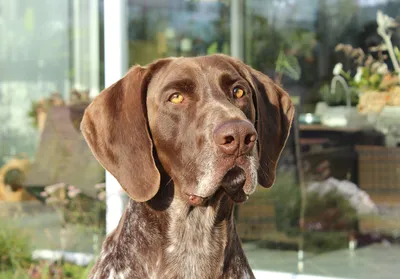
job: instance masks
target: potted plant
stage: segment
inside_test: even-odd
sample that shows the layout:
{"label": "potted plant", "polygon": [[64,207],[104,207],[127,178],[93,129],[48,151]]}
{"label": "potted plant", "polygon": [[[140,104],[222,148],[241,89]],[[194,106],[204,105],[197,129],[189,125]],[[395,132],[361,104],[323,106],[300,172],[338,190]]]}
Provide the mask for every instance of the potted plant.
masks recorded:
{"label": "potted plant", "polygon": [[[374,49],[379,52],[386,51],[388,55],[382,55],[384,60],[389,58],[394,70],[389,70],[385,63],[378,64],[374,63],[368,68],[364,67],[359,69],[359,74],[361,77],[360,86],[363,90],[361,92],[358,107],[360,114],[366,115],[375,128],[386,135],[386,145],[391,146],[398,146],[400,143],[400,125],[398,119],[400,119],[400,52],[398,47],[393,45],[391,41],[392,29],[400,26],[394,19],[378,11],[377,14],[377,25],[378,23],[377,33],[383,38],[383,44]],[[372,71],[375,65],[376,70]],[[368,82],[364,82],[367,78]]]}
{"label": "potted plant", "polygon": [[[316,114],[321,114],[323,124],[334,126],[354,126],[355,119],[361,121],[364,119],[369,121],[365,123],[375,124],[377,117],[383,110],[398,111],[392,108],[400,106],[400,90],[399,81],[400,69],[399,64],[400,56],[400,52],[398,48],[393,46],[390,39],[391,35],[390,29],[399,25],[391,18],[379,11],[377,12],[378,34],[383,38],[383,44],[377,47],[370,48],[371,52],[377,52],[376,59],[370,54],[365,54],[363,50],[359,48],[354,48],[350,45],[340,44],[334,49],[338,52],[343,52],[350,61],[352,65],[356,66],[356,71],[345,70],[342,63],[337,63],[333,70],[333,77],[330,85],[324,85],[320,91],[323,102],[318,104]],[[386,63],[389,57],[394,69],[390,71]],[[383,54],[383,51],[388,51],[388,56]],[[362,125],[362,121],[355,124]],[[336,117],[335,121],[331,120]]]}
{"label": "potted plant", "polygon": [[[400,106],[400,65],[399,67],[400,53],[398,47],[394,47],[391,41],[391,28],[399,27],[399,24],[393,19],[379,11],[377,13],[377,25],[378,23],[377,33],[383,38],[383,44],[379,46],[372,48],[372,51],[378,52],[378,62],[369,55],[364,64],[357,68],[357,73],[354,80],[356,85],[361,89],[360,100],[359,99],[358,109],[362,114],[375,113],[379,113],[387,106]],[[393,70],[389,70],[386,61],[389,58],[393,66]],[[388,55],[383,55],[382,51],[387,51]]]}
{"label": "potted plant", "polygon": [[[350,69],[345,70],[342,63],[337,63],[332,70],[333,76],[329,84],[323,85],[320,89],[320,93],[322,102],[317,103],[315,114],[321,117],[321,123],[327,126],[346,127],[362,127],[365,122],[365,117],[359,114],[357,110],[357,106],[359,101],[359,97],[360,89],[358,85],[359,73],[354,75]],[[354,64],[359,65],[366,62],[363,50],[359,48],[354,48],[350,45],[338,44],[335,49],[336,52],[343,52],[348,59]]]}

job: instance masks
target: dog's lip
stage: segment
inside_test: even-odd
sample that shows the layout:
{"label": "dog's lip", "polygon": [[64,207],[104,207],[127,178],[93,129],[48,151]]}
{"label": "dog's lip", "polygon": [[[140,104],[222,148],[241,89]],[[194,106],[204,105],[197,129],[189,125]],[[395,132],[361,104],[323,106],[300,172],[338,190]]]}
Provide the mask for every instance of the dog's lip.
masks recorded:
{"label": "dog's lip", "polygon": [[[245,193],[242,188],[232,194],[227,193],[225,189],[223,190],[226,194],[232,201],[236,203],[240,203],[245,202],[249,198],[249,194]],[[186,195],[188,196],[189,204],[193,206],[201,206],[205,205],[210,198],[216,194],[214,192],[214,194],[208,197],[203,197],[195,195],[187,194]]]}
{"label": "dog's lip", "polygon": [[185,194],[188,198],[192,197],[196,197],[204,199],[207,199],[210,198],[213,194],[214,196],[214,192],[212,195],[207,196],[203,195],[199,195],[195,193],[187,192]]}
{"label": "dog's lip", "polygon": [[186,193],[187,198],[188,196],[189,203],[193,206],[200,206],[206,203],[206,201],[212,196],[208,197],[205,197],[193,194]]}

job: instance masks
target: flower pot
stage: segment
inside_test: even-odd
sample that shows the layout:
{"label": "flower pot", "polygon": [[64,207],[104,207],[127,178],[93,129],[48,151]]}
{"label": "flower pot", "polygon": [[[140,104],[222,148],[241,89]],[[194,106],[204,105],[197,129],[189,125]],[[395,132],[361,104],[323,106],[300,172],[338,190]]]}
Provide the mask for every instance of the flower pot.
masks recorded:
{"label": "flower pot", "polygon": [[362,114],[376,114],[381,112],[382,110],[386,105],[390,97],[388,92],[383,92],[373,91],[369,92],[365,92],[359,95],[359,103],[357,107],[359,112]]}
{"label": "flower pot", "polygon": [[381,113],[385,107],[400,107],[400,87],[396,87],[396,88],[390,91],[385,92],[373,91],[368,91],[360,94],[358,108],[359,112],[363,114],[376,113]]}
{"label": "flower pot", "polygon": [[400,145],[400,106],[384,106],[382,110],[379,114],[375,116],[374,128],[382,133],[386,136],[386,146],[391,147],[395,147]]}
{"label": "flower pot", "polygon": [[362,115],[358,112],[356,107],[338,106],[330,106],[323,102],[319,102],[316,107],[315,114],[320,116],[322,125],[333,127],[338,127],[359,128],[364,127],[367,123],[365,115]]}

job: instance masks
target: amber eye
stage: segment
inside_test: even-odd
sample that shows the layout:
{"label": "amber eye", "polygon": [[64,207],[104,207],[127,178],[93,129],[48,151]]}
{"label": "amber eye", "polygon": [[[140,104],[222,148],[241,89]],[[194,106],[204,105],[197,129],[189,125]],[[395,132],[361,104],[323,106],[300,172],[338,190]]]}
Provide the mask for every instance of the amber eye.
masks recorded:
{"label": "amber eye", "polygon": [[245,94],[244,90],[240,89],[242,88],[236,87],[233,90],[234,98],[238,99],[242,98]]}
{"label": "amber eye", "polygon": [[176,93],[172,94],[169,98],[169,101],[175,104],[177,104],[182,103],[184,98],[183,97],[182,95],[178,93]]}

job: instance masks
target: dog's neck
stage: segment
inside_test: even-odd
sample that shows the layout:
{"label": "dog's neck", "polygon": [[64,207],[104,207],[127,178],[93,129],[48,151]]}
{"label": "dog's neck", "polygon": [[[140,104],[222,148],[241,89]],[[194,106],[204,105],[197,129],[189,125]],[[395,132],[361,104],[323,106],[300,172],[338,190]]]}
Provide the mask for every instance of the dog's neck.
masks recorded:
{"label": "dog's neck", "polygon": [[[175,196],[171,189],[161,189],[162,193],[147,203],[140,203],[130,200],[119,226],[115,232],[122,243],[133,242],[137,243],[141,242],[150,244],[152,248],[144,248],[137,252],[144,253],[143,257],[152,262],[156,262],[154,266],[148,266],[147,272],[154,275],[154,278],[190,278],[194,274],[203,274],[202,278],[219,278],[215,271],[226,274],[230,269],[234,268],[233,262],[243,262],[245,266],[240,270],[231,271],[233,273],[242,274],[247,271],[248,264],[242,249],[238,249],[240,242],[235,229],[233,214],[234,203],[222,192],[211,198],[207,205],[199,207],[192,207],[183,200]],[[148,252],[155,247],[158,252]],[[245,278],[248,276],[240,276],[237,278]],[[191,270],[191,275],[186,273]]]}
{"label": "dog's neck", "polygon": [[233,235],[232,203],[227,204],[228,208],[225,213],[221,211],[220,201],[201,207],[195,207],[189,206],[186,202],[179,199],[174,199],[167,211],[168,217],[168,225],[165,237],[166,270],[162,277],[168,274],[176,274],[176,278],[185,278],[187,270],[191,270],[192,274],[201,274],[205,276],[201,278],[215,278],[215,270],[220,271],[221,275],[224,267],[224,261],[228,242],[230,241]]}

